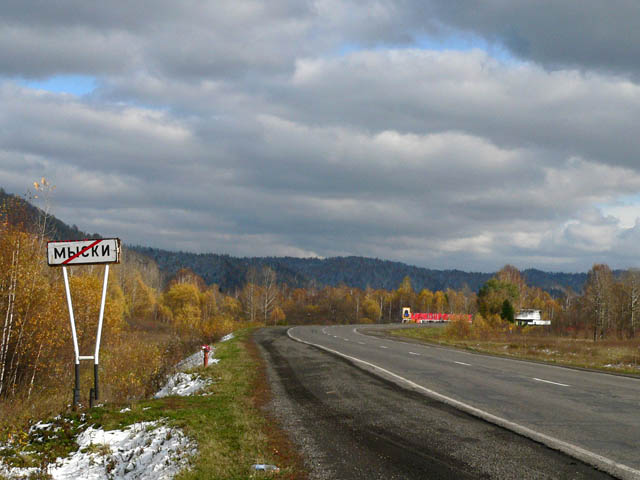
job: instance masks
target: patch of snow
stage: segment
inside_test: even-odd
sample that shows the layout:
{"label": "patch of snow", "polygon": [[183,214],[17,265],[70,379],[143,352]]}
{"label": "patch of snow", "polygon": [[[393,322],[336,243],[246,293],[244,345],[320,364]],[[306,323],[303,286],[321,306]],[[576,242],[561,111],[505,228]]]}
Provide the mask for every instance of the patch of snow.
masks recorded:
{"label": "patch of snow", "polygon": [[548,355],[555,355],[559,353],[558,351],[547,349],[549,348],[544,348],[546,349],[541,349],[540,352],[542,352]]}
{"label": "patch of snow", "polygon": [[[179,430],[161,425],[157,422],[141,422],[132,425],[125,429],[107,431],[90,427],[77,437],[78,451],[66,458],[58,460],[48,468],[48,473],[55,480],[68,480],[80,478],[92,480],[104,480],[115,478],[128,480],[139,479],[171,479],[188,464],[188,457],[196,453],[196,445]],[[0,474],[10,479],[24,477],[37,472],[36,468],[11,468],[0,466]]]}
{"label": "patch of snow", "polygon": [[10,480],[17,479],[27,478],[38,473],[39,468],[33,467],[26,468],[8,467],[0,463],[0,475],[2,478],[6,478]]}
{"label": "patch of snow", "polygon": [[37,422],[37,423],[31,426],[29,432],[29,433],[33,433],[37,430],[47,430],[54,424],[50,423]]}
{"label": "patch of snow", "polygon": [[[192,369],[203,365],[204,355],[202,351],[199,351],[181,361],[175,366],[178,371],[184,371]],[[214,359],[215,348],[211,347],[209,354],[209,363],[217,363],[216,359]]]}
{"label": "patch of snow", "polygon": [[122,409],[118,412],[123,413],[129,412],[132,410],[128,407]]}
{"label": "patch of snow", "polygon": [[52,423],[46,423],[38,422],[31,426],[31,430],[47,430],[54,424]]}
{"label": "patch of snow", "polygon": [[279,472],[280,470],[277,466],[268,464],[255,464],[251,466],[253,467],[252,468],[257,471],[274,472]]}
{"label": "patch of snow", "polygon": [[[204,352],[201,350],[180,361],[176,366],[176,373],[169,377],[164,387],[154,395],[154,398],[161,398],[174,395],[181,396],[191,395],[205,387],[213,382],[209,379],[204,379],[196,374],[184,373],[184,372],[203,365]],[[210,347],[208,362],[210,365],[219,363],[219,359],[213,357],[215,352],[215,347]]]}
{"label": "patch of snow", "polygon": [[213,382],[209,379],[202,378],[198,375],[179,372],[169,378],[166,385],[154,395],[154,398],[163,398],[169,396],[188,396],[204,388]]}
{"label": "patch of snow", "polygon": [[219,341],[221,342],[225,342],[234,338],[234,334],[232,333],[230,333],[226,335]]}
{"label": "patch of snow", "polygon": [[639,369],[640,367],[639,365],[633,364],[627,364],[620,363],[616,364],[607,364],[603,366],[606,368],[634,368]]}

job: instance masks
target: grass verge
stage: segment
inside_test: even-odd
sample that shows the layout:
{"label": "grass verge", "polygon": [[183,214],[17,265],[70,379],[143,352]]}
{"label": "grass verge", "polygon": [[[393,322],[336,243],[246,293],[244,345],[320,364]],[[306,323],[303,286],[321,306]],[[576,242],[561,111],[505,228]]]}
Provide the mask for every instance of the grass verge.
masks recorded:
{"label": "grass verge", "polygon": [[[274,420],[264,414],[262,407],[268,399],[269,393],[262,362],[250,338],[251,329],[236,333],[235,339],[216,345],[216,356],[221,361],[206,368],[198,368],[193,371],[214,382],[199,395],[148,400],[129,405],[107,405],[82,412],[70,413],[50,421],[60,423],[59,433],[37,441],[26,433],[9,449],[0,450],[3,462],[16,466],[44,467],[47,463],[76,449],[74,435],[84,426],[93,425],[107,430],[125,427],[137,422],[163,419],[167,424],[179,428],[198,443],[198,453],[193,459],[190,469],[178,475],[177,479],[246,479],[263,477],[289,479],[306,479],[302,463],[284,433],[279,430]],[[263,463],[277,465],[281,471],[266,474],[254,471],[251,465]]]}
{"label": "grass verge", "polygon": [[390,330],[389,335],[417,340],[423,342],[458,348],[476,352],[506,357],[539,361],[559,365],[600,370],[609,372],[640,375],[640,339],[620,340],[614,339],[595,342],[589,339],[562,337],[538,334],[535,330],[526,330],[497,333],[480,338],[457,338],[451,334],[446,327],[436,327],[426,326],[422,328]]}

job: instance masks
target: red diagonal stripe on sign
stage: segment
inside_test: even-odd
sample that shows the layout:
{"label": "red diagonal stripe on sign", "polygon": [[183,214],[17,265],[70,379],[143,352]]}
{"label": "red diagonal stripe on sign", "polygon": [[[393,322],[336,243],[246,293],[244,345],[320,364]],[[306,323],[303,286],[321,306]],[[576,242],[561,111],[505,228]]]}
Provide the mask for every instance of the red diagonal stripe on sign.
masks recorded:
{"label": "red diagonal stripe on sign", "polygon": [[69,263],[69,262],[83,254],[85,252],[93,247],[102,241],[102,239],[99,239],[94,242],[66,260],[61,264],[65,265]]}

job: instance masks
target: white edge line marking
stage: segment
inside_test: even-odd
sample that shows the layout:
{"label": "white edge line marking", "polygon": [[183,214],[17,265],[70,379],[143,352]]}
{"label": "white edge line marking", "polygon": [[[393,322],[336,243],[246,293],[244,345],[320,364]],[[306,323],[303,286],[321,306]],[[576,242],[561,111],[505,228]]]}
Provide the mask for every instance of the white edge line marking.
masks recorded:
{"label": "white edge line marking", "polygon": [[[546,363],[532,363],[531,361],[524,359],[508,357],[497,357],[484,354],[480,352],[470,352],[457,349],[454,347],[449,347],[437,344],[421,344],[420,346],[424,348],[443,349],[449,351],[454,351],[459,354],[477,357],[481,356],[500,359],[509,362],[516,362],[527,363],[531,365],[537,365],[541,367],[548,368],[561,369],[565,371],[571,368],[565,366]],[[602,375],[612,375],[608,372],[604,371],[582,371],[578,369],[570,369],[574,372],[579,373],[593,374],[596,373]],[[618,375],[616,378],[622,380],[637,382],[637,378],[633,376]],[[364,327],[361,325],[353,328],[353,332],[361,336],[371,338],[372,336],[363,334],[357,331],[358,329]],[[388,339],[386,341],[396,344],[406,344],[406,342],[386,338]],[[370,326],[383,325],[390,325],[388,324],[374,324]]]}
{"label": "white edge line marking", "polygon": [[422,386],[390,371],[369,362],[342,353],[324,346],[305,341],[290,333],[295,327],[287,329],[287,335],[292,339],[301,343],[314,346],[357,363],[370,367],[408,385],[414,389],[424,393],[428,396],[479,418],[505,428],[567,454],[582,461],[605,471],[624,480],[638,480],[640,476],[640,471],[575,445],[536,431],[524,426],[489,413],[455,399],[446,396]]}
{"label": "white edge line marking", "polygon": [[551,381],[537,378],[536,377],[532,377],[535,381],[547,383],[565,387],[570,387],[570,385],[556,382]]}
{"label": "white edge line marking", "polygon": [[471,364],[466,363],[458,361],[455,361],[454,363],[466,366],[471,366]]}

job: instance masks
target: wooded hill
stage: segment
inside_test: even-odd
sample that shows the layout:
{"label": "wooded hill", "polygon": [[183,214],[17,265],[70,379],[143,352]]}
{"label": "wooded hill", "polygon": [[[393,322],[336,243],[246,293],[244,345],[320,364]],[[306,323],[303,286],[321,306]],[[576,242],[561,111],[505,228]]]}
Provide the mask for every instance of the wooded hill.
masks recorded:
{"label": "wooded hill", "polygon": [[[363,289],[368,288],[394,290],[407,275],[411,280],[414,290],[419,291],[425,288],[434,291],[448,289],[461,290],[466,286],[475,292],[495,273],[466,272],[459,270],[437,270],[417,267],[398,262],[354,256],[326,258],[261,257],[241,258],[217,254],[199,254],[169,251],[148,247],[135,246],[130,248],[154,259],[161,269],[173,274],[181,268],[189,268],[202,277],[208,284],[215,283],[224,291],[231,291],[241,288],[244,284],[247,271],[252,267],[259,269],[266,265],[275,270],[279,283],[285,283],[292,287],[335,286],[342,284]],[[587,277],[586,273],[554,273],[533,269],[529,269],[521,272],[528,285],[541,288],[554,296],[559,296],[569,288],[580,293]]]}
{"label": "wooded hill", "polygon": [[[407,275],[411,280],[413,287],[419,291],[424,288],[434,291],[450,288],[457,290],[467,287],[475,292],[495,273],[466,272],[459,270],[435,270],[408,265],[404,263],[356,256],[326,258],[260,257],[242,258],[213,253],[203,254],[171,251],[142,246],[128,246],[133,250],[148,256],[156,261],[161,270],[170,276],[182,268],[189,268],[202,277],[207,284],[217,284],[222,291],[231,292],[241,288],[245,283],[247,270],[252,267],[261,268],[268,265],[276,272],[279,283],[285,283],[292,287],[329,286],[346,285],[363,289],[368,288],[394,290]],[[554,296],[559,296],[569,288],[576,292],[581,292],[587,277],[587,273],[554,273],[528,268],[521,273],[529,285],[541,288]],[[48,220],[47,237],[54,240],[70,240],[88,238],[100,238],[99,233],[89,234],[52,216]],[[19,197],[8,194],[0,187],[0,204],[9,199],[22,202],[30,218],[37,219],[41,210]]]}
{"label": "wooded hill", "polygon": [[[38,223],[43,214],[41,209],[20,197],[6,192],[0,186],[0,205],[13,205],[14,207],[7,212],[9,220],[12,223],[19,221],[24,224],[25,229],[29,231],[33,230]],[[102,238],[99,234],[95,233],[91,234],[79,230],[76,225],[70,226],[52,215],[47,215],[46,228],[46,235],[49,240],[80,240],[90,238]]]}

